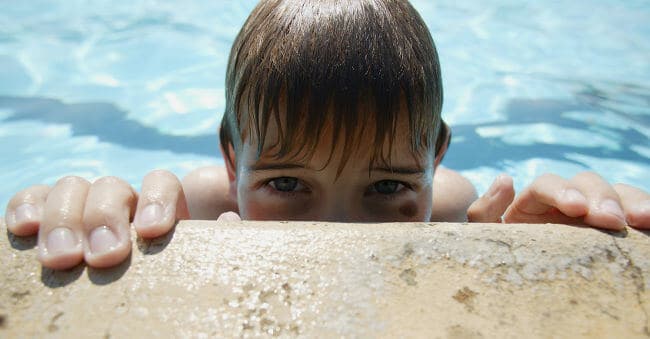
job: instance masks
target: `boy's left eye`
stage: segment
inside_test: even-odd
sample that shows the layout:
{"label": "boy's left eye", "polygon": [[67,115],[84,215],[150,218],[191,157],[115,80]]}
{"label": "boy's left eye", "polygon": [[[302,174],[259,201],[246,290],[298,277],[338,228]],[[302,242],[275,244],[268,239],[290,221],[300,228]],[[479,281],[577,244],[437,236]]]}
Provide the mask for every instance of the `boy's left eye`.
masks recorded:
{"label": "boy's left eye", "polygon": [[300,183],[298,179],[293,177],[281,177],[270,180],[268,183],[274,190],[281,192],[293,192],[303,190],[304,186]]}
{"label": "boy's left eye", "polygon": [[386,195],[391,194],[395,194],[401,190],[406,186],[402,182],[393,180],[383,180],[377,182],[372,185],[372,190],[377,193]]}

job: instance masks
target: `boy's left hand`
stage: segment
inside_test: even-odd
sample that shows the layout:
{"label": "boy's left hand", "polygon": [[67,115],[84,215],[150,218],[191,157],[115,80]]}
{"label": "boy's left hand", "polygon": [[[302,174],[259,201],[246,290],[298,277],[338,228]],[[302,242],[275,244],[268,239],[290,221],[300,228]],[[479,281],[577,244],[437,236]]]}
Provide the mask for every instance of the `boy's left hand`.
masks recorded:
{"label": "boy's left hand", "polygon": [[576,225],[585,225],[603,229],[622,230],[626,225],[641,229],[650,229],[650,194],[632,186],[621,184],[611,185],[598,175],[592,172],[583,172],[568,180],[552,174],[542,175],[515,197],[512,179],[504,174],[496,178],[488,192],[472,204],[468,210],[468,218],[470,222],[542,223],[552,223]]}

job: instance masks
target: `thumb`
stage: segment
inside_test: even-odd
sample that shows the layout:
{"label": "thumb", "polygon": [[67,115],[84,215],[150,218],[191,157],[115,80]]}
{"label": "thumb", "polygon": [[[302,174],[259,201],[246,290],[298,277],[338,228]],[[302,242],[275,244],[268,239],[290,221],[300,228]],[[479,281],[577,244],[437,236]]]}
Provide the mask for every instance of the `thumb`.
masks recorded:
{"label": "thumb", "polygon": [[514,190],[513,181],[511,177],[505,174],[500,174],[494,181],[488,191],[471,205],[468,209],[467,215],[469,222],[501,223],[501,218],[510,204],[513,202],[515,194]]}

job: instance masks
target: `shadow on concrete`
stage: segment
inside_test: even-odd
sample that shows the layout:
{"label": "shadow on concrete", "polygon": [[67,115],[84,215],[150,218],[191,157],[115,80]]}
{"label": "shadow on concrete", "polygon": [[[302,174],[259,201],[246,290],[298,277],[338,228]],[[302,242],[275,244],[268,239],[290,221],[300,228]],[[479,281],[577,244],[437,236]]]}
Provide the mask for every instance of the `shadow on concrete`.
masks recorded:
{"label": "shadow on concrete", "polygon": [[155,255],[163,251],[169,244],[173,239],[177,224],[168,232],[168,233],[162,236],[155,238],[150,239],[138,238],[137,242],[137,246],[140,252],[146,255]]}
{"label": "shadow on concrete", "polygon": [[634,228],[630,226],[627,226],[626,228],[620,231],[609,231],[603,230],[603,232],[614,237],[619,238],[626,238],[629,234],[630,231],[634,232],[639,233],[645,236],[650,237],[650,229],[642,229]]}
{"label": "shadow on concrete", "polygon": [[65,124],[70,126],[74,136],[95,136],[101,141],[116,144],[127,148],[149,150],[164,150],[179,153],[187,153],[208,156],[220,156],[218,139],[216,134],[192,136],[180,136],[165,134],[155,128],[144,125],[137,121],[128,119],[126,112],[112,104],[99,102],[79,103],[64,103],[55,99],[35,97],[18,97],[0,96],[0,109],[9,110],[13,114],[4,120],[8,122],[17,121],[35,121],[47,124]]}
{"label": "shadow on concrete", "polygon": [[106,285],[116,281],[123,277],[128,270],[131,265],[132,261],[132,254],[130,253],[128,257],[121,263],[119,265],[108,268],[98,268],[88,267],[88,277],[90,281],[97,285]]}
{"label": "shadow on concrete", "polygon": [[643,230],[639,229],[636,231],[639,231],[639,233],[643,234],[648,237],[650,237],[650,229],[648,230]]}
{"label": "shadow on concrete", "polygon": [[37,237],[36,235],[21,237],[13,234],[7,230],[6,230],[8,240],[12,248],[21,251],[33,249],[37,244]]}
{"label": "shadow on concrete", "polygon": [[625,228],[619,231],[610,230],[602,229],[595,229],[597,230],[613,237],[620,238],[627,238],[629,234],[628,230],[629,229]]}
{"label": "shadow on concrete", "polygon": [[80,264],[68,270],[53,270],[48,268],[42,267],[41,270],[41,280],[43,284],[51,288],[57,288],[69,285],[71,283],[77,280],[81,275],[86,266],[84,264]]}

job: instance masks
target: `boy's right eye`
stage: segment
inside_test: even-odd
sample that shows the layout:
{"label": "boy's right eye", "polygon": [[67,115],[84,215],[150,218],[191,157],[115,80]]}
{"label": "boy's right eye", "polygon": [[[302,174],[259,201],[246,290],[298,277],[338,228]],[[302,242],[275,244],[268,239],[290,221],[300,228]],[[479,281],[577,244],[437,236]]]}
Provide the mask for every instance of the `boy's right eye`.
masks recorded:
{"label": "boy's right eye", "polygon": [[278,178],[272,179],[267,184],[277,191],[284,192],[292,192],[304,190],[304,185],[301,184],[297,178],[291,177],[282,177]]}

